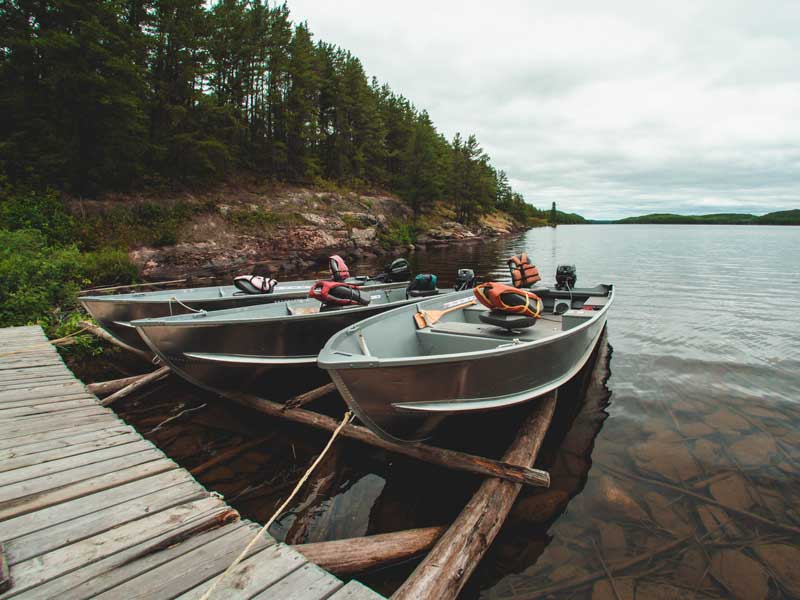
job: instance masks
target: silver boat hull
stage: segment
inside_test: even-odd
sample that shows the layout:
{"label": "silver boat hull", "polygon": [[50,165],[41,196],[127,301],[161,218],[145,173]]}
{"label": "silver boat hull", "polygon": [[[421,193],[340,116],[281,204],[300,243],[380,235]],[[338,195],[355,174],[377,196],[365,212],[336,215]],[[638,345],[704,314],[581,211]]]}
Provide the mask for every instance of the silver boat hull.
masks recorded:
{"label": "silver boat hull", "polygon": [[[349,327],[361,320],[412,302],[405,299],[405,283],[393,285],[386,293],[388,299],[390,294],[403,300],[335,310],[307,315],[287,315],[290,307],[320,305],[314,300],[303,300],[284,304],[133,322],[148,347],[178,374],[196,385],[224,395],[251,394],[270,399],[281,400],[329,381],[327,374],[316,366],[317,355],[327,340],[338,331]],[[281,318],[274,314],[279,311],[285,312]]]}
{"label": "silver boat hull", "polygon": [[[376,339],[374,356],[360,356],[342,342],[356,332],[343,332],[331,339],[320,355],[319,364],[327,370],[345,400],[361,421],[381,436],[392,441],[413,442],[427,439],[447,416],[500,409],[539,398],[569,381],[588,361],[605,327],[607,310],[611,303],[611,295],[608,304],[583,325],[529,342],[515,343],[513,335],[493,349],[476,350],[472,338],[454,336],[447,354],[389,359],[381,356],[381,343]],[[370,324],[386,323],[385,337],[399,338],[388,318],[412,328],[413,310],[402,309],[358,325],[369,351],[372,339],[369,334]]]}
{"label": "silver boat hull", "polygon": [[[261,305],[307,297],[314,280],[279,283],[271,294],[245,294],[233,286],[206,287],[101,296],[87,296],[79,298],[82,305],[104,330],[117,339],[132,347],[148,351],[148,347],[131,323],[135,320],[148,319],[187,314],[197,311],[213,311]],[[392,284],[377,283],[373,285],[365,284],[364,289],[380,289]]]}

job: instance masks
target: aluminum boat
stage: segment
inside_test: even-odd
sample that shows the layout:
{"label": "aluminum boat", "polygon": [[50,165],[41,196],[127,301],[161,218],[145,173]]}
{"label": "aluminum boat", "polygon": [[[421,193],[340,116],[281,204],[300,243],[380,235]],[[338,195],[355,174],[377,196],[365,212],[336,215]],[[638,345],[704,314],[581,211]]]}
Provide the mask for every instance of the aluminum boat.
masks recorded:
{"label": "aluminum boat", "polygon": [[420,299],[407,297],[406,283],[385,284],[380,288],[362,287],[360,292],[369,299],[369,305],[332,307],[313,298],[224,310],[133,321],[132,323],[148,347],[178,374],[196,385],[226,395],[244,393],[280,400],[293,393],[307,390],[315,384],[329,381],[326,374],[316,367],[317,356],[327,340],[338,331],[368,317],[416,302]]}
{"label": "aluminum boat", "polygon": [[[364,424],[383,437],[395,441],[413,442],[429,438],[441,422],[450,415],[501,409],[540,397],[570,380],[586,363],[601,336],[613,298],[613,285],[600,285],[593,288],[561,289],[538,287],[530,289],[542,300],[541,318],[535,320],[535,326],[517,327],[518,319],[493,318],[494,313],[476,301],[472,290],[417,302],[354,324],[330,338],[318,356],[318,364],[329,373],[346,402]],[[441,315],[439,320],[430,325],[428,315]]]}
{"label": "aluminum boat", "polygon": [[[188,314],[197,311],[214,311],[267,304],[306,297],[315,280],[278,282],[270,293],[246,293],[234,286],[203,287],[109,295],[85,296],[79,298],[82,305],[104,330],[127,345],[147,351],[147,347],[132,324],[133,320]],[[356,277],[345,280],[369,290],[381,289],[389,285],[383,281],[364,277]]]}

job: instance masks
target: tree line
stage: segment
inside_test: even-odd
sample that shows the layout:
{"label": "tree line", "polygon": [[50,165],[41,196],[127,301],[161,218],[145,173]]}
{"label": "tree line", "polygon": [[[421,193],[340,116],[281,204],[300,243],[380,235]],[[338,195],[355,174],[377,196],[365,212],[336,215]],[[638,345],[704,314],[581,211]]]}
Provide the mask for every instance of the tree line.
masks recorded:
{"label": "tree line", "polygon": [[170,184],[190,185],[222,179],[242,170],[278,181],[309,184],[325,180],[348,186],[369,186],[391,190],[404,198],[418,215],[435,199],[450,202],[460,222],[474,221],[479,215],[498,207],[520,219],[547,218],[547,212],[535,209],[511,188],[506,173],[494,168],[474,135],[449,140],[437,131],[429,115],[387,85],[367,76],[359,59],[342,48],[314,39],[306,23],[293,24],[288,7],[259,0],[65,0],[6,0],[0,8],[0,165],[10,181],[42,184],[83,196]]}

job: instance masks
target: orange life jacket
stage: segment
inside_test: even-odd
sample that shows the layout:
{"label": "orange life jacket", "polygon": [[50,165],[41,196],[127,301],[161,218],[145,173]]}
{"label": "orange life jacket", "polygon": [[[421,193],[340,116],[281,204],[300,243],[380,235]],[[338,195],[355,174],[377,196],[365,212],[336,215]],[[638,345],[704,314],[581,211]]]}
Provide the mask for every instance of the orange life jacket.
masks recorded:
{"label": "orange life jacket", "polygon": [[475,296],[480,303],[494,311],[515,314],[521,314],[540,319],[540,314],[542,310],[542,301],[537,295],[529,291],[516,288],[505,284],[494,282],[488,282],[478,285],[473,291]]}
{"label": "orange life jacket", "polygon": [[508,259],[507,263],[511,274],[513,285],[518,288],[528,287],[541,280],[538,270],[534,265],[530,263],[527,253],[523,253],[519,256],[513,256]]}

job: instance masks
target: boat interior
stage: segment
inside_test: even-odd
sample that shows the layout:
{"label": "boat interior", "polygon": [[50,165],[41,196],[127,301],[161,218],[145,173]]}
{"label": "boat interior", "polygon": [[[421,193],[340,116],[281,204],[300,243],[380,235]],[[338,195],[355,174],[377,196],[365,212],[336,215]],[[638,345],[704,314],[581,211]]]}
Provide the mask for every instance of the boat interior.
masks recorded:
{"label": "boat interior", "polygon": [[[603,286],[573,290],[571,299],[569,292],[539,288],[531,290],[542,298],[543,308],[540,319],[534,320],[525,318],[518,320],[512,317],[504,326],[497,325],[498,319],[492,319],[488,308],[476,303],[443,315],[440,320],[428,327],[419,328],[413,325],[413,311],[404,311],[401,321],[397,321],[395,315],[388,315],[371,323],[361,330],[370,355],[383,358],[399,358],[415,356],[430,356],[497,349],[505,345],[542,340],[577,326],[593,318],[609,301],[610,288]],[[355,336],[341,338],[342,346],[336,349],[352,355],[364,354],[363,349],[352,341]]]}
{"label": "boat interior", "polygon": [[377,305],[407,302],[405,283],[390,285],[362,291],[363,295],[367,293],[370,300],[369,306],[324,306],[316,299],[306,298],[252,306],[206,312],[206,311],[134,322],[134,326],[146,321],[150,323],[161,322],[173,324],[196,322],[197,319],[203,319],[203,323],[230,322],[243,322],[274,318],[284,318],[288,316],[309,315],[334,311],[368,309]]}

